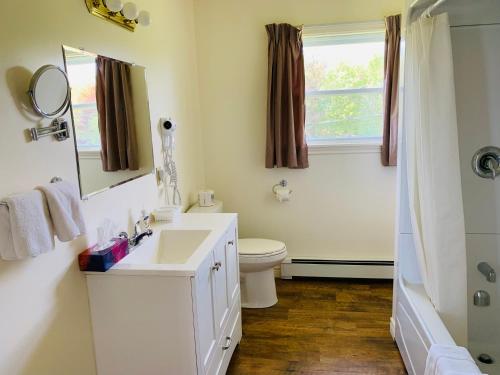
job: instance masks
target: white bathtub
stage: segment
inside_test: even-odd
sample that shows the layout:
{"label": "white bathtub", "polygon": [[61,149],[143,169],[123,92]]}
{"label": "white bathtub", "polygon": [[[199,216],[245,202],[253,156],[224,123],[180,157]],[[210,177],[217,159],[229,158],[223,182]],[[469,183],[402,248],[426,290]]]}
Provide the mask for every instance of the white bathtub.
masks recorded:
{"label": "white bathtub", "polygon": [[[409,283],[400,275],[396,288],[396,301],[394,321],[394,333],[396,341],[409,375],[423,375],[428,351],[432,344],[456,345],[450,334],[428,298],[422,284]],[[500,349],[480,343],[470,342],[469,350],[474,359],[481,353],[487,353],[496,358],[500,358]],[[493,375],[500,374],[500,367],[498,363],[486,364],[478,363],[479,367],[483,373]]]}
{"label": "white bathtub", "polygon": [[423,375],[428,351],[432,344],[454,345],[456,344],[428,298],[422,284],[413,284],[406,281],[400,275],[396,288],[396,301],[394,323],[395,338],[409,375]]}

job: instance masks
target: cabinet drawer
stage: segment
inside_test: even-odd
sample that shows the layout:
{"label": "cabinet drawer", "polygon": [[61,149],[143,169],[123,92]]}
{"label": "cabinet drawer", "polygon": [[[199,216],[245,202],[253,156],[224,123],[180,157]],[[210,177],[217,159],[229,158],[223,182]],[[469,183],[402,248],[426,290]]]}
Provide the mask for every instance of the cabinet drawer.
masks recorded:
{"label": "cabinet drawer", "polygon": [[237,302],[233,306],[230,313],[229,318],[218,342],[212,364],[208,373],[210,375],[224,375],[226,372],[230,361],[236,347],[240,342],[242,335],[242,324],[240,299],[238,294]]}

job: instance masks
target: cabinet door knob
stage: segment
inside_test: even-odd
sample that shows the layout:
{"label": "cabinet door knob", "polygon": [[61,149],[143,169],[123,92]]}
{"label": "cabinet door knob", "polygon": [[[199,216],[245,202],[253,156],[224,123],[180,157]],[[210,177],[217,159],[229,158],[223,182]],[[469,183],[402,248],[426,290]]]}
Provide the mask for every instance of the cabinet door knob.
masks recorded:
{"label": "cabinet door knob", "polygon": [[215,262],[214,266],[212,266],[212,270],[218,271],[220,268],[222,264],[220,263],[222,262]]}
{"label": "cabinet door knob", "polygon": [[230,245],[234,245],[234,241],[232,240],[230,241],[228,241],[229,246]]}
{"label": "cabinet door knob", "polygon": [[231,343],[232,341],[231,337],[227,336],[226,339],[226,344],[223,346],[222,347],[223,350],[227,350],[231,347]]}

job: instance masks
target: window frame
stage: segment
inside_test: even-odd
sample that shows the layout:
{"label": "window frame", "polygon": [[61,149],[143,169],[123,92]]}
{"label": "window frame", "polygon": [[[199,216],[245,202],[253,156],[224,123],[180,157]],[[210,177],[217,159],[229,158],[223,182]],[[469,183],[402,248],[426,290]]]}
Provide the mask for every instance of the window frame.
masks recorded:
{"label": "window frame", "polygon": [[[332,38],[338,39],[340,37],[345,36],[354,42],[358,36],[360,40],[384,41],[385,31],[385,21],[368,21],[370,22],[352,23],[346,23],[326,25],[318,25],[304,26],[302,32],[303,44],[304,48],[317,45],[331,45]],[[312,154],[347,153],[379,153],[382,143],[382,136],[378,137],[332,138],[320,139],[312,140],[308,139],[307,143]],[[306,98],[309,96],[337,95],[371,93],[383,93],[383,85],[379,87],[354,88],[346,89],[320,90],[310,90],[305,93]]]}
{"label": "window frame", "polygon": [[[101,145],[92,146],[86,147],[79,147],[78,142],[75,142],[75,146],[80,156],[84,159],[101,159]],[[77,124],[76,126],[74,111],[80,109],[92,108],[95,107],[97,111],[97,98],[94,98],[94,101],[85,103],[75,103],[72,99],[71,104],[71,112],[73,124],[73,130],[76,134]],[[78,58],[77,62],[73,59],[71,64],[66,63],[66,70],[68,70],[69,66],[84,65],[88,65],[95,64],[96,56],[93,55],[82,50],[78,50],[78,54],[84,52],[85,56]],[[72,86],[70,90],[73,90]]]}

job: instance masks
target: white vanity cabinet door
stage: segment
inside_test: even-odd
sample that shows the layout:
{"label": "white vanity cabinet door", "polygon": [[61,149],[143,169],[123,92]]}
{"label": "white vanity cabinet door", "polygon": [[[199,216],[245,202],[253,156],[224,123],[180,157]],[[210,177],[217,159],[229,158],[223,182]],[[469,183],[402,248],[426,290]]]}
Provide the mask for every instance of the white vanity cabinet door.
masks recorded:
{"label": "white vanity cabinet door", "polygon": [[215,319],[217,334],[221,332],[228,317],[230,307],[228,299],[226,275],[228,269],[226,259],[226,243],[225,238],[222,238],[213,251],[215,260],[214,267],[212,267],[213,272],[214,292],[214,303]]}
{"label": "white vanity cabinet door", "polygon": [[201,265],[194,280],[192,289],[193,295],[193,300],[195,315],[197,350],[197,359],[199,370],[199,374],[207,374],[210,365],[213,359],[218,339],[218,331],[216,325],[216,321],[214,313],[214,298],[215,294],[214,285],[214,272],[213,270],[214,260],[212,251],[206,258]]}
{"label": "white vanity cabinet door", "polygon": [[239,270],[239,262],[237,242],[238,237],[237,232],[237,228],[233,224],[227,233],[226,238],[226,261],[227,265],[226,270],[227,285],[228,297],[229,306],[232,306],[236,298],[239,294],[240,287],[239,286],[240,281]]}

